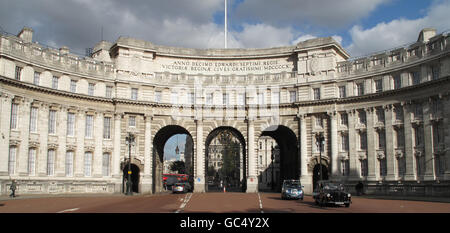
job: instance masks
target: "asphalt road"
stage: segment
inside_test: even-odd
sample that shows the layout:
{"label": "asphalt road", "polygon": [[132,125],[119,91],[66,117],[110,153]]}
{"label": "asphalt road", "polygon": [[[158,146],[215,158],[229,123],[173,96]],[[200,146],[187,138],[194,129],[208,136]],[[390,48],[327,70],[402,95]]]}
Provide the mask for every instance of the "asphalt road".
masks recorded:
{"label": "asphalt road", "polygon": [[23,198],[11,199],[3,197],[0,201],[0,213],[450,213],[450,203],[440,202],[378,199],[362,197],[353,197],[349,208],[332,206],[320,207],[315,204],[311,196],[305,196],[304,200],[282,200],[279,193],[220,193],[199,193],[173,194],[169,193],[154,195],[143,195],[125,196],[121,195],[71,196],[56,196],[33,198]]}

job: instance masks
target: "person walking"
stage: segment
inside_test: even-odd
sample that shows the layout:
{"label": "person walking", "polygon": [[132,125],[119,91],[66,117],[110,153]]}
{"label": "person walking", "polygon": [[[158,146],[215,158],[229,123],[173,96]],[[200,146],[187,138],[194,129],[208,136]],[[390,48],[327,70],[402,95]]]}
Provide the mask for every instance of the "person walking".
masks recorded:
{"label": "person walking", "polygon": [[16,181],[14,180],[12,180],[12,183],[10,187],[11,192],[10,197],[16,197],[15,192],[15,191],[17,187]]}

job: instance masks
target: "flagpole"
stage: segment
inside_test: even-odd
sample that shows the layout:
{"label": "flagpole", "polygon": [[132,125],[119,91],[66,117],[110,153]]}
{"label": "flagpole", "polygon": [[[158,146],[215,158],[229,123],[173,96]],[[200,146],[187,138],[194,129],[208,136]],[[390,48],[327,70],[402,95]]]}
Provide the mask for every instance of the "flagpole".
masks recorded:
{"label": "flagpole", "polygon": [[226,49],[227,47],[227,0],[224,1],[225,7],[225,16],[224,31],[224,44]]}

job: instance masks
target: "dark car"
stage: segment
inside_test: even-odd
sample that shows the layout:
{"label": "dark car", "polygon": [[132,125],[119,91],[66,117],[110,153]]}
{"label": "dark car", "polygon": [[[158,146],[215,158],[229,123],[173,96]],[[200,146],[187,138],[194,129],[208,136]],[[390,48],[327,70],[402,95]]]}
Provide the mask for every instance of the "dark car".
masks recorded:
{"label": "dark car", "polygon": [[341,205],[345,205],[345,207],[349,207],[351,202],[351,194],[345,191],[343,184],[337,182],[325,181],[319,181],[317,186],[315,192],[313,192],[313,196],[315,203],[321,206],[328,204]]}
{"label": "dark car", "polygon": [[303,200],[303,187],[300,182],[299,180],[284,180],[283,183],[281,195],[282,200],[287,199],[299,199]]}
{"label": "dark car", "polygon": [[172,188],[172,192],[175,193],[184,193],[192,191],[192,186],[187,182],[182,182],[180,183],[175,183]]}

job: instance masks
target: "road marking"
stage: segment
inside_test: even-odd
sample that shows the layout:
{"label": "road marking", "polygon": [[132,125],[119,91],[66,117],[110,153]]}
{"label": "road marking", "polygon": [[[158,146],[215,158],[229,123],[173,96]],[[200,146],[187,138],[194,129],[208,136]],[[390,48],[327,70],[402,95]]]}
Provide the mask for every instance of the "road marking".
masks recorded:
{"label": "road marking", "polygon": [[260,209],[261,213],[264,213],[262,203],[260,196],[260,194],[258,191],[258,196]]}
{"label": "road marking", "polygon": [[68,209],[57,212],[58,213],[72,212],[80,209],[78,208],[74,208],[72,209]]}
{"label": "road marking", "polygon": [[179,206],[181,207],[174,213],[179,213],[184,210],[185,207],[189,201],[192,196],[192,193],[188,193],[184,199],[183,203]]}

